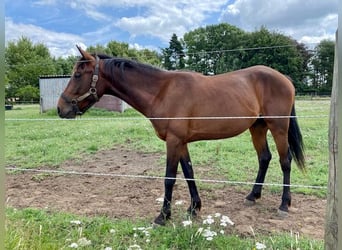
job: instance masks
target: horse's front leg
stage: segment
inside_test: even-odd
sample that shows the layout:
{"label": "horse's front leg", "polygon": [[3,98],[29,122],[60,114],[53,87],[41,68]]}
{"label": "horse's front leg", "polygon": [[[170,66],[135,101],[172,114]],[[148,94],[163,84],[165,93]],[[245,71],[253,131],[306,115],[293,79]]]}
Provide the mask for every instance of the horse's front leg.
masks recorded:
{"label": "horse's front leg", "polygon": [[156,218],[154,221],[155,224],[161,225],[165,225],[167,219],[168,220],[171,216],[171,205],[173,189],[174,185],[176,181],[176,177],[178,165],[180,158],[180,152],[179,147],[176,142],[169,140],[171,141],[167,141],[167,152],[166,171],[164,183],[165,194],[164,197],[163,205],[160,213]]}
{"label": "horse's front leg", "polygon": [[184,176],[187,180],[188,185],[191,198],[191,203],[188,209],[188,213],[193,216],[196,216],[198,211],[201,209],[201,200],[199,196],[195,181],[192,179],[194,179],[194,175],[191,161],[187,146],[185,144],[184,149],[180,161],[182,168]]}

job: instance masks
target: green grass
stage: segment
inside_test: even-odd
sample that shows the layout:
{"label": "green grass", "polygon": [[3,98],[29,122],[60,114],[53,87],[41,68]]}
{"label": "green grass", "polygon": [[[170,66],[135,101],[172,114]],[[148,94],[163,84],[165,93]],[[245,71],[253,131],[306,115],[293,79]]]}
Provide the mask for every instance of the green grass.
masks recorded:
{"label": "green grass", "polygon": [[224,227],[219,225],[220,220],[213,215],[214,223],[210,225],[210,233],[214,232],[217,234],[211,239],[206,236],[204,232],[208,225],[203,225],[202,221],[194,222],[190,225],[184,226],[182,221],[174,221],[172,225],[161,227],[152,228],[150,224],[140,220],[135,221],[121,220],[117,220],[104,217],[88,218],[68,214],[47,212],[43,210],[25,209],[21,210],[11,209],[7,209],[6,234],[6,249],[16,250],[47,249],[51,250],[56,249],[70,249],[77,244],[78,249],[176,249],[256,249],[257,244],[262,244],[269,249],[323,249],[323,242],[289,234],[275,235],[255,235],[249,238],[241,238],[235,235],[230,226]]}
{"label": "green grass", "polygon": [[[242,238],[235,236],[233,232],[218,236],[210,242],[196,232],[203,225],[199,223],[187,228],[183,227],[181,218],[173,224],[150,231],[149,243],[144,234],[133,229],[135,227],[149,227],[150,217],[143,221],[135,221],[115,220],[107,218],[81,218],[70,214],[50,213],[45,211],[28,209],[16,210],[7,208],[6,235],[6,249],[68,249],[72,243],[77,243],[81,237],[91,241],[91,246],[86,246],[81,249],[104,249],[108,247],[115,249],[127,249],[135,244],[147,249],[255,249],[257,242],[264,243],[268,249],[323,249],[323,242],[310,239],[295,239],[293,235],[258,235],[253,238]],[[15,166],[21,168],[33,168],[45,166],[52,166],[56,167],[68,159],[81,160],[84,155],[91,155],[102,149],[108,149],[118,145],[123,145],[129,149],[145,152],[165,152],[165,143],[157,138],[149,121],[133,110],[129,110],[122,114],[92,109],[82,119],[72,120],[57,119],[55,110],[40,115],[38,105],[14,106],[13,110],[5,112],[5,152],[6,166]],[[330,100],[299,100],[296,104],[297,113],[306,148],[307,171],[304,175],[293,165],[292,184],[320,186],[327,187],[328,171],[328,120]],[[257,171],[257,158],[250,139],[250,134],[247,132],[237,137],[215,141],[203,141],[190,144],[189,148],[194,167],[196,178],[207,178],[207,176],[196,175],[196,166],[205,166],[210,171],[232,181],[254,181]],[[274,183],[281,183],[282,175],[273,141],[270,137],[269,141],[273,157],[265,182]],[[292,192],[297,192],[325,197],[326,189],[292,188]],[[80,220],[83,224],[79,227],[70,223],[71,220]],[[279,193],[281,187],[266,187]],[[115,234],[110,233],[110,229],[115,229]],[[203,186],[214,184],[199,183]],[[99,120],[86,120],[93,117]]]}
{"label": "green grass", "polygon": [[[92,109],[80,119],[74,120],[68,120],[58,119],[55,110],[41,115],[37,105],[15,106],[13,111],[6,111],[6,119],[25,118],[30,118],[39,120],[6,120],[5,125],[6,132],[5,141],[5,149],[6,165],[27,168],[33,168],[43,166],[56,166],[69,159],[81,160],[85,154],[95,154],[98,150],[111,148],[117,145],[123,145],[129,149],[137,150],[143,152],[158,152],[165,153],[165,147],[164,142],[158,139],[149,121],[133,110],[129,110],[122,114]],[[302,132],[306,149],[307,171],[304,175],[293,163],[291,179],[293,184],[315,186],[326,186],[328,171],[328,119],[330,100],[299,100],[296,104],[298,119]],[[189,145],[190,152],[196,175],[196,166],[201,165],[207,167],[210,172],[218,172],[228,180],[233,181],[255,181],[257,170],[257,158],[248,131],[234,138],[214,141],[205,141],[195,142]],[[279,160],[273,140],[269,134],[269,142],[273,157],[266,179],[267,183],[282,183],[282,174],[279,164]],[[293,188],[293,192],[300,192],[308,194],[314,194],[324,198],[326,194],[326,189]],[[279,191],[281,187],[272,187],[272,191]],[[207,178],[197,174],[196,178]],[[165,157],[159,163],[164,165]],[[99,120],[86,120],[92,117]]]}

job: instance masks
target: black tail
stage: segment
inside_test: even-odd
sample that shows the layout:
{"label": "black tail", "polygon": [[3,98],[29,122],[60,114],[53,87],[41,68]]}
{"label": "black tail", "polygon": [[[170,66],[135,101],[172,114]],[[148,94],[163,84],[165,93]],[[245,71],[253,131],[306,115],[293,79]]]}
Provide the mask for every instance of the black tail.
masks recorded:
{"label": "black tail", "polygon": [[[298,167],[303,171],[305,170],[305,164],[304,147],[303,143],[302,136],[296,117],[291,117],[290,120],[288,135],[288,140],[290,152]],[[296,116],[295,108],[293,104],[291,115],[292,116]]]}

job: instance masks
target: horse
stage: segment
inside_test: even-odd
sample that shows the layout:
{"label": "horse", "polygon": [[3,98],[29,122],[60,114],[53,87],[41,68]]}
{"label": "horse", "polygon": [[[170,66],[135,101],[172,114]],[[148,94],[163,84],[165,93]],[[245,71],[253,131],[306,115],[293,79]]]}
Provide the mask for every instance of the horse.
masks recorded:
{"label": "horse", "polygon": [[258,160],[258,171],[255,183],[245,199],[245,204],[252,205],[260,198],[265,177],[272,156],[267,141],[267,132],[270,131],[275,142],[283,175],[283,191],[278,212],[283,218],[288,215],[291,204],[290,182],[291,162],[293,158],[300,170],[305,171],[305,159],[302,135],[296,118],[295,107],[295,89],[290,78],[267,66],[259,65],[239,70],[213,76],[206,76],[199,73],[188,71],[168,71],[132,60],[104,55],[91,54],[77,46],[81,56],[80,60],[75,64],[71,78],[58,100],[57,111],[61,118],[73,118],[84,113],[105,94],[115,96],[123,100],[150,120],[158,137],[166,142],[166,170],[164,182],[164,198],[161,210],[154,223],[163,226],[171,217],[171,206],[172,196],[179,162],[187,183],[191,199],[190,205],[187,211],[191,216],[196,216],[202,205],[195,181],[193,168],[188,149],[188,143],[200,140],[208,140],[228,138],[236,136],[249,129]]}

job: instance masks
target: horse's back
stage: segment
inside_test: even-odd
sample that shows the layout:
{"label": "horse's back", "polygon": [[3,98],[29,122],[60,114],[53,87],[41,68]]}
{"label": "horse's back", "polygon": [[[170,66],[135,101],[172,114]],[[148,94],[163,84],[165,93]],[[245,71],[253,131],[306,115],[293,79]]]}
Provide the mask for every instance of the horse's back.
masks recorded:
{"label": "horse's back", "polygon": [[[192,141],[202,139],[215,139],[235,136],[249,128],[256,120],[260,116],[273,116],[290,115],[294,99],[294,88],[290,80],[285,76],[277,71],[265,66],[254,66],[249,68],[214,76],[204,76],[198,73],[186,72],[181,72],[169,73],[170,80],[166,88],[159,97],[154,110],[154,116],[158,117],[162,116],[181,117],[215,117],[215,121],[211,119],[177,120],[165,122],[163,121],[154,121],[156,127],[163,127],[163,132],[159,134],[162,139],[167,135],[165,128],[177,130],[181,137],[188,137],[187,141]],[[221,119],[216,119],[219,117],[224,117]]]}

